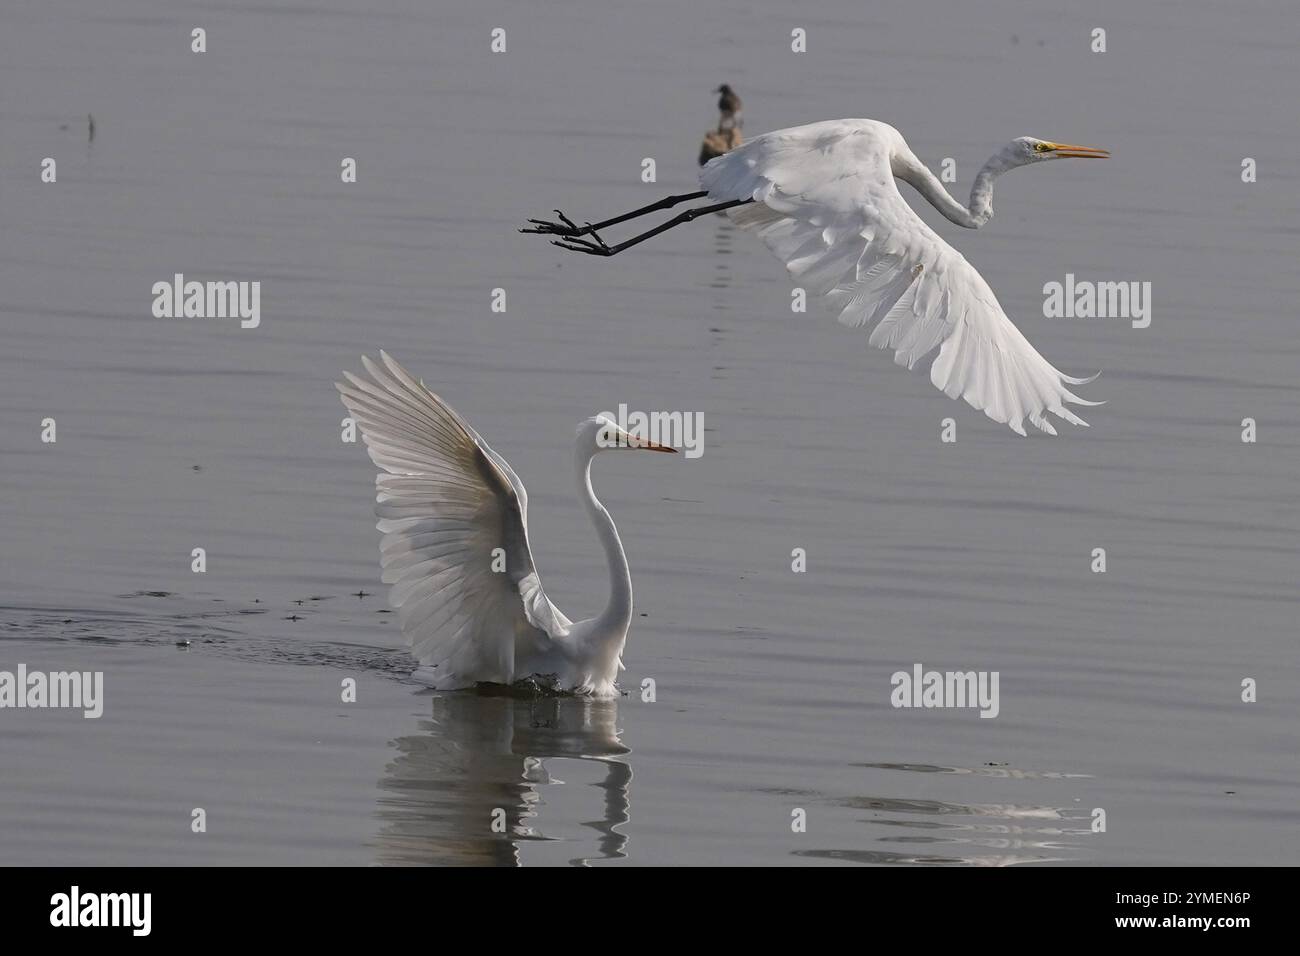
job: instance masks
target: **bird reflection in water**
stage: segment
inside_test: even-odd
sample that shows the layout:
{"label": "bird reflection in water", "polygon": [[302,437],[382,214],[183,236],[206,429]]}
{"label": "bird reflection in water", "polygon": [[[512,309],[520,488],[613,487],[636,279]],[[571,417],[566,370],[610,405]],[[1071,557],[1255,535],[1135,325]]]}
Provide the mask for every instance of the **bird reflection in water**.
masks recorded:
{"label": "bird reflection in water", "polygon": [[[735,226],[723,216],[719,215],[714,234],[714,251],[719,257],[714,266],[714,276],[710,284],[711,289],[725,292],[732,288],[733,280],[731,259],[736,231]],[[729,296],[714,296],[713,306],[716,311],[729,311]]]}
{"label": "bird reflection in water", "polygon": [[[540,696],[503,688],[433,694],[430,719],[420,719],[420,732],[394,740],[395,755],[381,780],[377,814],[382,824],[375,855],[381,864],[480,865],[523,865],[521,852],[531,845],[541,858],[551,858],[550,848],[559,850],[570,865],[626,858],[628,836],[618,829],[629,821],[629,786],[633,775],[617,727],[617,701],[563,696]],[[560,791],[566,771],[576,779],[589,779],[594,767],[596,795],[580,785]],[[548,829],[548,803],[555,817],[578,815],[579,825],[571,829],[557,818]],[[567,846],[577,841],[577,855]]]}

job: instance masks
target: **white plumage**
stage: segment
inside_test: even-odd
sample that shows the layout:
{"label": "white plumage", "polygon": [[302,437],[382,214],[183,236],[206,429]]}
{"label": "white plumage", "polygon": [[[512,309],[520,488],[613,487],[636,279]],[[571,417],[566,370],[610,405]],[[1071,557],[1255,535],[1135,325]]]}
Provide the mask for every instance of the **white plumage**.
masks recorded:
{"label": "white plumage", "polygon": [[515,472],[455,411],[382,351],[383,367],[363,356],[368,379],[344,372],[348,384],[337,383],[342,400],[359,425],[372,461],[383,471],[376,478],[382,576],[406,638],[420,666],[414,677],[439,689],[464,688],[480,682],[508,683],[537,674],[566,691],[611,696],[631,615],[632,599],[626,560],[613,522],[590,488],[589,461],[606,446],[672,451],[628,435],[606,418],[590,418],[578,428],[579,489],[605,546],[614,588],[604,614],[575,625],[547,599],[527,540],[527,492]]}
{"label": "white plumage", "polygon": [[1066,402],[1093,406],[1066,387],[1092,381],[1065,375],[1044,359],[1015,327],[980,274],[917,216],[900,195],[894,177],[910,182],[952,221],[974,229],[991,218],[992,179],[1014,166],[1066,156],[1106,156],[1105,151],[1021,137],[991,159],[976,178],[969,210],[958,203],[910,150],[897,129],[865,118],[818,123],[767,133],[708,163],[700,172],[701,183],[712,201],[755,200],[727,211],[738,226],[754,232],[810,294],[820,296],[850,329],[874,324],[869,344],[894,351],[896,363],[910,368],[936,347],[940,350],[929,371],[933,385],[1024,435],[1025,419],[1046,433],[1057,434],[1046,411],[1075,424],[1086,424],[1064,406]]}

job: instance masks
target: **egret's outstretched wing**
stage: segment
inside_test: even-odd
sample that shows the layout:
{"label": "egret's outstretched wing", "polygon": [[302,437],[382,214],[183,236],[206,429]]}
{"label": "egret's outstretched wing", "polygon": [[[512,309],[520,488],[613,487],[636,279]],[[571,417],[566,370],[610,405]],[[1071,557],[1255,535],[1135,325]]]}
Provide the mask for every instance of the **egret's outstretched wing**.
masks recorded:
{"label": "egret's outstretched wing", "polygon": [[421,666],[420,675],[441,688],[464,686],[472,680],[508,682],[514,679],[515,657],[544,651],[553,640],[567,634],[571,622],[550,603],[542,589],[527,540],[527,494],[516,474],[457,413],[382,351],[383,368],[365,356],[361,359],[370,379],[344,372],[349,384],[337,383],[343,402],[359,425],[372,461],[384,471],[376,479],[383,581],[391,585],[390,602],[397,610],[404,634]]}
{"label": "egret's outstretched wing", "polygon": [[890,162],[892,128],[869,120],[843,120],[766,134],[711,162],[701,170],[701,183],[715,201],[752,198],[756,202],[727,212],[740,227],[754,231],[808,292],[823,297],[847,327],[875,324],[869,344],[894,350],[896,363],[910,368],[938,346],[930,377],[935,386],[1024,435],[1024,419],[1051,435],[1057,433],[1044,413],[1049,411],[1074,424],[1087,425],[1063,404],[1092,405],[1066,388],[1092,380],[1067,377],[1044,359],[1012,323],[979,273],[921,220],[899,194]]}

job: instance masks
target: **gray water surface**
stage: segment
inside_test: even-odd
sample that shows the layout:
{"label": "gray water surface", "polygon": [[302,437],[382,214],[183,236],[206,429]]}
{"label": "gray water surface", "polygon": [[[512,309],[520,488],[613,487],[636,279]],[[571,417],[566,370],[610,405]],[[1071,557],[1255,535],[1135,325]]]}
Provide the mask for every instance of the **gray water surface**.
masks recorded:
{"label": "gray water surface", "polygon": [[[198,2],[45,0],[0,8],[0,668],[103,670],[106,712],[0,710],[0,863],[1016,864],[1292,864],[1297,863],[1297,587],[1299,130],[1293,5],[1277,2],[895,4],[747,2]],[[817,308],[793,315],[785,270],[754,239],[716,218],[691,224],[610,261],[571,255],[514,230],[530,215],[598,219],[694,186],[696,152],[724,80],[744,96],[746,133],[851,115],[892,122],[931,168],[955,157],[958,196],[994,149],[1019,134],[1111,148],[1108,163],[1055,163],[999,181],[993,222],[976,234],[951,226],[906,188],[905,197],[981,271],[1030,342],[1069,374],[1104,373],[1082,392],[1108,404],[1082,412],[1093,426],[1025,440],[942,394]],[[703,413],[703,456],[603,456],[594,481],[624,535],[638,603],[618,702],[431,693],[415,686],[378,578],[372,467],[360,447],[340,442],[336,376],[382,346],[439,391],[510,461],[529,487],[532,546],[550,597],[575,620],[604,604],[602,557],[573,490],[571,441],[578,420],[619,405]],[[892,709],[890,675],[914,665],[1001,673],[1001,713]],[[262,282],[262,324],[152,317],[152,285],[174,275]],[[1065,277],[1152,282],[1154,321],[1043,319],[1042,286]],[[342,157],[358,159],[358,183],[340,183]],[[1094,26],[1108,29],[1108,53],[1089,52]],[[1242,157],[1258,160],[1259,182],[1241,183]],[[793,28],[808,30],[808,53],[789,52]],[[58,159],[58,183],[39,181],[45,156]],[[208,30],[208,52],[189,51],[194,26]],[[644,157],[657,159],[658,183],[639,181]],[[791,573],[791,549],[807,550],[808,573]],[[496,26],[507,29],[507,53],[488,52]],[[57,419],[57,444],[39,441],[45,417]],[[1258,680],[1259,702],[1240,701],[1244,678]],[[1258,421],[1258,443],[1239,440],[1245,417]],[[207,550],[206,574],[189,570],[194,547]],[[1107,549],[1107,574],[1089,570],[1096,547]],[[192,809],[207,811],[207,833],[191,833]],[[938,440],[949,416],[959,441]]]}

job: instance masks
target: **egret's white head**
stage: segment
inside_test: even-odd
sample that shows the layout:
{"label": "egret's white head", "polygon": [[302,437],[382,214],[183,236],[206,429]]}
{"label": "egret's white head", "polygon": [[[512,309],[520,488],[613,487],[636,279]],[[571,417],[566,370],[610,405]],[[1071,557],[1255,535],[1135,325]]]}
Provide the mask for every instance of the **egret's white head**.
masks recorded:
{"label": "egret's white head", "polygon": [[611,419],[603,415],[598,415],[587,419],[578,426],[577,432],[579,449],[585,454],[593,455],[601,451],[627,449],[647,450],[668,453],[675,453],[676,449],[631,435]]}
{"label": "egret's white head", "polygon": [[1009,167],[1025,165],[1061,158],[1109,158],[1109,151],[1099,148],[1054,142],[1023,136],[1011,141],[1001,154]]}

